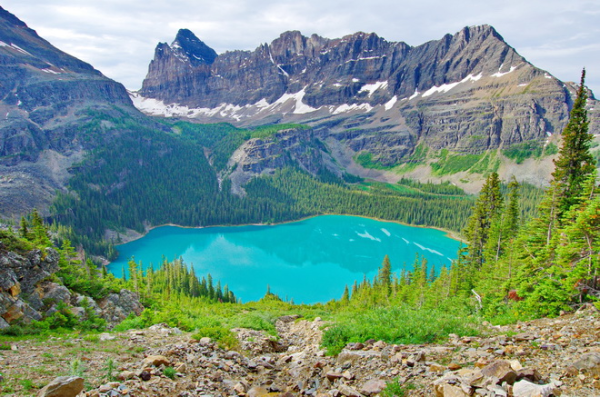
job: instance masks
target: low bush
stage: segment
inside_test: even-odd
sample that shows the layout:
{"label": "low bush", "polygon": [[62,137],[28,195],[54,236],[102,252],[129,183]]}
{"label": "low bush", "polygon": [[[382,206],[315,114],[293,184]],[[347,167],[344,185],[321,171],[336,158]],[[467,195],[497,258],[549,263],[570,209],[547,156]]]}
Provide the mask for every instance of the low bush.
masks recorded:
{"label": "low bush", "polygon": [[343,349],[346,344],[353,342],[364,342],[369,339],[382,340],[389,343],[400,344],[413,344],[432,343],[445,340],[450,333],[473,336],[479,333],[474,320],[439,310],[426,309],[416,310],[405,308],[380,308],[356,313],[352,312],[345,313],[336,318],[335,324],[324,332],[322,343],[329,355],[336,355]]}

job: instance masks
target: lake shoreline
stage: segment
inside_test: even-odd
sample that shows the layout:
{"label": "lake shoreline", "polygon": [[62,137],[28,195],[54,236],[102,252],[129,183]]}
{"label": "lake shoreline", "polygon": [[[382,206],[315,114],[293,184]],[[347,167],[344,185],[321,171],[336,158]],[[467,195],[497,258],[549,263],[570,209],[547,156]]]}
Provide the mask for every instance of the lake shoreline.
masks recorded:
{"label": "lake shoreline", "polygon": [[439,269],[450,266],[457,253],[460,243],[443,232],[432,228],[407,226],[398,222],[377,220],[369,217],[338,215],[308,216],[304,220],[274,224],[256,224],[219,227],[156,227],[143,238],[118,247],[120,257],[109,264],[107,270],[119,277],[128,269],[128,259],[133,258],[145,269],[168,259],[181,259],[199,275],[211,274],[212,278],[228,285],[230,290],[235,291],[237,297],[246,302],[260,299],[268,285],[279,296],[291,297],[297,302],[326,302],[341,295],[345,287],[366,278],[371,280],[376,276],[382,260],[387,256],[394,265],[394,271],[411,271],[417,258],[426,258],[431,268]]}
{"label": "lake shoreline", "polygon": [[410,227],[422,228],[436,230],[443,232],[449,238],[464,243],[466,242],[459,236],[457,232],[433,226],[418,225],[408,224],[398,221],[383,219],[361,215],[343,214],[335,214],[321,214],[308,216],[294,220],[275,223],[255,223],[231,225],[221,224],[222,225],[199,226],[186,226],[170,223],[146,227],[145,232],[141,233],[131,229],[127,229],[128,231],[124,234],[114,231],[110,231],[119,237],[121,242],[114,245],[116,247],[135,241],[144,237],[151,231],[155,229],[167,226],[175,227],[185,229],[202,229],[222,227],[235,227],[258,226],[276,226],[299,222],[322,216],[347,216],[356,217],[389,223],[397,224]]}

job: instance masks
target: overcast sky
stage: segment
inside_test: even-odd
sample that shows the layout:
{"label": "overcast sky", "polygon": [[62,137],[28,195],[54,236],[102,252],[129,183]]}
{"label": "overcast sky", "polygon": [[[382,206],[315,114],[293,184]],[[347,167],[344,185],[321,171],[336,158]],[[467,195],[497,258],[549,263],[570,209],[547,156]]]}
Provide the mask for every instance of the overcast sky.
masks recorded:
{"label": "overcast sky", "polygon": [[564,81],[578,81],[583,67],[587,69],[587,85],[600,97],[600,0],[594,0],[301,0],[25,0],[4,0],[1,6],[22,20],[55,46],[91,64],[107,76],[122,83],[131,90],[139,90],[158,41],[171,43],[179,28],[188,28],[218,53],[237,49],[252,50],[262,43],[269,43],[286,30],[299,30],[306,35],[315,33],[332,39],[359,31],[376,33],[389,41],[403,41],[411,45],[418,45],[430,40],[437,40],[447,33],[454,34],[465,26],[489,24],[495,27],[505,40],[530,62]]}

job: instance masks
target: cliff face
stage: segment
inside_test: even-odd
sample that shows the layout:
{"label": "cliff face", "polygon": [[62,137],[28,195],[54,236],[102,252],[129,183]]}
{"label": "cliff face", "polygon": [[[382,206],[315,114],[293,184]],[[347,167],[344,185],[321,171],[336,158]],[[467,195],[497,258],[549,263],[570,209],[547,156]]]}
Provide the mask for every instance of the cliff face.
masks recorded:
{"label": "cliff face", "polygon": [[[405,161],[420,142],[436,150],[444,148],[460,152],[479,153],[489,149],[504,148],[523,141],[546,139],[564,128],[572,101],[568,87],[550,75],[527,62],[490,26],[467,27],[455,34],[414,47],[401,42],[389,42],[374,34],[359,33],[332,40],[316,36],[306,37],[297,32],[286,32],[270,44],[263,44],[253,51],[232,51],[205,60],[206,45],[202,44],[197,52],[182,50],[180,34],[171,46],[165,43],[159,44],[142,89],[133,99],[137,107],[150,114],[189,117],[204,121],[229,121],[241,126],[280,122],[302,122],[313,126],[323,139],[334,138],[353,151],[369,151],[383,166]],[[593,130],[598,126],[598,111],[590,112]],[[590,109],[594,108],[596,101],[590,100]]]}
{"label": "cliff face", "polygon": [[53,276],[59,269],[59,255],[54,249],[34,250],[23,253],[19,253],[8,250],[0,239],[0,330],[15,324],[27,324],[34,320],[38,321],[57,312],[60,303],[64,303],[74,315],[82,318],[86,317],[83,301],[87,299],[89,305],[97,315],[105,319],[109,325],[113,325],[123,320],[131,313],[140,314],[143,308],[139,302],[137,295],[127,290],[109,294],[104,298],[96,302],[92,298],[70,291],[62,284],[52,281]]}
{"label": "cliff face", "polygon": [[339,169],[333,165],[333,159],[323,150],[323,146],[316,137],[312,129],[292,128],[277,132],[270,137],[249,139],[236,150],[231,157],[224,173],[232,182],[232,191],[237,194],[244,195],[243,185],[257,175],[271,173],[275,170],[289,166],[298,167],[313,175],[317,175],[321,170],[326,169],[332,172],[339,173]]}

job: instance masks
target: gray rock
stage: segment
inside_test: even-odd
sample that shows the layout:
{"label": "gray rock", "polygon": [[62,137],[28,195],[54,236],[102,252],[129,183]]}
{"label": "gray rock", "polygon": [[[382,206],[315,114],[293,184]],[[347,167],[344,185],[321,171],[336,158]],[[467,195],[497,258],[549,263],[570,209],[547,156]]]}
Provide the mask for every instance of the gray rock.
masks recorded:
{"label": "gray rock", "polygon": [[[254,51],[230,51],[205,62],[203,52],[185,51],[179,43],[179,33],[172,45],[159,43],[140,92],[143,97],[153,98],[194,108],[215,108],[224,103],[249,107],[237,112],[215,112],[210,116],[196,116],[203,121],[226,121],[264,124],[267,120],[280,122],[319,119],[323,141],[332,138],[354,152],[367,151],[382,165],[393,165],[413,154],[417,144],[424,143],[437,151],[444,148],[461,152],[480,153],[485,150],[508,146],[527,140],[544,139],[546,131],[559,132],[564,126],[572,99],[560,81],[544,77],[544,72],[528,63],[490,26],[473,26],[443,38],[413,47],[401,42],[389,42],[375,34],[358,33],[332,40],[314,35],[307,37],[296,31],[283,33],[270,44],[261,45]],[[272,104],[285,95],[293,96],[288,103],[259,114],[258,102]],[[451,91],[441,94],[427,91],[451,82],[458,84]],[[500,95],[498,99],[491,100],[492,94],[505,90],[519,90],[519,95]],[[382,104],[391,104],[397,112],[381,114]],[[353,105],[363,107],[362,111],[343,112]],[[315,109],[305,115],[301,112],[308,106]],[[529,83],[536,86],[535,94],[528,89]],[[277,158],[267,158],[272,164]]]}
{"label": "gray rock", "polygon": [[131,314],[140,315],[143,309],[143,307],[139,301],[139,297],[134,293],[128,290],[121,290],[118,294],[114,293],[109,295],[97,303],[102,312],[101,317],[105,319],[108,323],[114,324],[122,321]]}
{"label": "gray rock", "polygon": [[70,302],[71,298],[71,294],[68,289],[64,286],[60,285],[56,283],[48,283],[44,285],[43,300],[50,300],[56,303],[61,302]]}
{"label": "gray rock", "polygon": [[40,391],[38,394],[39,397],[75,397],[83,390],[84,386],[84,379],[79,377],[71,376],[63,376],[56,378],[42,389]]}
{"label": "gray rock", "polygon": [[583,355],[576,361],[571,365],[581,371],[582,370],[595,370],[600,369],[600,353],[588,353]]}
{"label": "gray rock", "polygon": [[526,380],[522,380],[515,383],[513,387],[513,397],[547,397],[552,395],[554,391],[554,386],[549,384],[547,385],[538,385],[530,382]]}
{"label": "gray rock", "polygon": [[381,392],[386,386],[386,382],[383,380],[378,380],[374,379],[368,381],[361,387],[360,392],[365,395],[373,395],[381,393]]}
{"label": "gray rock", "polygon": [[350,397],[362,397],[363,395],[353,388],[347,385],[343,384],[342,384],[338,386],[339,393],[340,392],[343,396]]}

